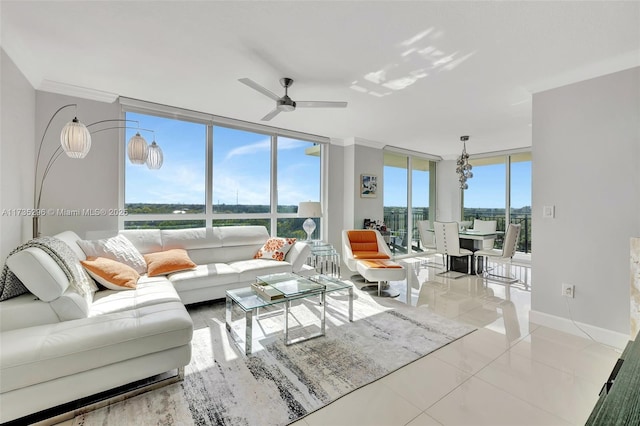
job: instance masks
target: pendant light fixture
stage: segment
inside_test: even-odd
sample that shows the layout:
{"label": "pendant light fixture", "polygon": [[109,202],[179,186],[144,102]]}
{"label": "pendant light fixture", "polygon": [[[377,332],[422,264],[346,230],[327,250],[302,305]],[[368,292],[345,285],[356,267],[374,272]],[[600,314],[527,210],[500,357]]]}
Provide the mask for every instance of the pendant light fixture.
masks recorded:
{"label": "pendant light fixture", "polygon": [[163,153],[161,148],[157,144],[154,138],[151,144],[148,148],[148,153],[146,162],[148,169],[158,169],[162,166],[163,162]]}
{"label": "pendant light fixture", "polygon": [[133,164],[145,164],[148,154],[148,145],[145,139],[137,132],[129,141],[127,147],[127,151],[129,159]]}
{"label": "pendant light fixture", "polygon": [[469,155],[466,151],[466,142],[469,138],[469,136],[461,136],[460,139],[463,143],[463,149],[461,155],[458,157],[456,171],[459,176],[460,188],[463,190],[469,189],[468,188],[467,180],[473,177],[472,169],[472,165],[468,162]]}
{"label": "pendant light fixture", "polygon": [[[60,145],[54,151],[44,166],[43,172],[39,173],[41,164],[40,160],[44,143],[48,130],[56,116],[64,109],[71,107],[77,108],[77,104],[69,104],[61,107],[52,115],[44,131],[38,148],[35,166],[34,185],[34,209],[35,213],[33,217],[33,238],[39,237],[39,221],[40,217],[39,213],[44,183],[53,165],[64,151],[69,158],[80,159],[85,158],[91,147],[91,135],[100,132],[112,129],[132,129],[128,126],[113,126],[91,131],[88,129],[96,125],[109,122],[138,122],[133,120],[119,119],[102,120],[86,126],[75,117],[63,127],[60,136]],[[163,163],[163,154],[161,149],[155,141],[155,137],[150,147],[140,134],[142,130],[151,132],[155,134],[154,130],[143,129],[138,126],[136,135],[129,140],[127,148],[129,160],[134,164],[147,164],[149,169],[159,169]]]}
{"label": "pendant light fixture", "polygon": [[88,153],[91,147],[91,135],[86,126],[77,119],[75,116],[72,121],[67,123],[62,129],[60,139],[62,148],[69,157],[80,159],[84,158]]}

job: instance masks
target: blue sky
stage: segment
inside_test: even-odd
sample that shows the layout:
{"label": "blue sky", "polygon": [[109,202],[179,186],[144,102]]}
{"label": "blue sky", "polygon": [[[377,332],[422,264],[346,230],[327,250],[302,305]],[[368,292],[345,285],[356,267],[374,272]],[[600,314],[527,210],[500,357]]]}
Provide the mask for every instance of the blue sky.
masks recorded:
{"label": "blue sky", "polygon": [[[479,166],[473,168],[474,177],[468,180],[469,189],[465,191],[464,198],[465,207],[505,208],[505,183],[506,177],[505,173],[506,167],[504,163],[495,165]],[[531,205],[531,162],[512,162],[511,179],[512,185],[511,206],[515,208]],[[406,206],[407,201],[406,180],[406,169],[395,167],[384,167],[384,206]],[[421,207],[428,206],[429,193],[427,181],[429,172],[414,172],[413,180],[412,207]]]}
{"label": "blue sky", "polygon": [[[473,168],[474,177],[468,180],[469,189],[465,191],[464,198],[464,203],[465,207],[505,208],[506,174],[506,164],[495,164],[493,165],[478,166]],[[524,162],[513,162],[511,165],[511,207],[516,208],[527,206],[531,206],[531,161]]]}
{"label": "blue sky", "polygon": [[[165,203],[204,204],[205,191],[206,125],[128,112],[127,119],[140,121],[140,128],[155,130],[156,141],[164,152],[164,163],[160,170],[150,170],[144,165],[133,165],[126,160],[125,203]],[[268,135],[214,126],[214,204],[269,204],[270,139]],[[304,155],[304,149],[312,145],[308,142],[280,137],[278,151],[278,193],[280,205],[296,205],[301,201],[319,201],[320,193],[319,181],[320,167],[319,157]],[[474,177],[468,181],[469,188],[465,193],[465,206],[504,208],[505,176],[505,165],[476,166],[473,170]],[[517,162],[512,164],[512,207],[523,207],[531,204],[531,162]],[[385,167],[384,182],[385,191],[383,195],[385,206],[405,206],[407,197],[406,184],[406,169]],[[414,171],[413,207],[428,206],[429,194],[428,185],[429,171]],[[141,135],[151,144],[153,133],[141,131]],[[126,129],[126,141],[136,133],[136,129]]]}
{"label": "blue sky", "polygon": [[[127,113],[127,119],[140,121],[140,127],[154,130],[157,144],[163,149],[164,162],[160,170],[150,170],[144,165],[134,165],[126,160],[125,203],[170,203],[205,204],[206,125],[131,113]],[[270,136],[262,134],[214,126],[214,160],[213,169],[214,189],[213,204],[253,204],[268,205],[270,201]],[[279,205],[296,205],[301,201],[319,201],[320,192],[319,183],[320,164],[319,157],[304,155],[304,149],[313,145],[309,142],[280,137],[278,148],[278,185]],[[136,129],[126,129],[126,140],[135,135]],[[150,132],[140,132],[150,144],[153,137]]]}

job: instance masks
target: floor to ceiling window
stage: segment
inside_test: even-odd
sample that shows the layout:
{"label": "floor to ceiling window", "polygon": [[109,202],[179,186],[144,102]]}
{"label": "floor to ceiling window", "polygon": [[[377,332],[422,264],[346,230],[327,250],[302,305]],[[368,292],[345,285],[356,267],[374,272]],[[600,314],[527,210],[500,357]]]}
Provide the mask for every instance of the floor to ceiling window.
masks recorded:
{"label": "floor to ceiling window", "polygon": [[518,243],[518,251],[529,253],[531,252],[531,223],[532,177],[531,173],[532,161],[531,153],[525,153],[510,156],[510,223],[521,223],[521,228],[520,237]]}
{"label": "floor to ceiling window", "polygon": [[272,139],[270,135],[220,126],[213,126],[213,169],[212,200],[213,226],[238,225],[262,225],[270,229],[271,195],[271,163]]}
{"label": "floor to ceiling window", "polygon": [[468,221],[472,222],[474,219],[497,220],[497,230],[505,231],[506,209],[506,199],[505,195],[506,185],[506,156],[486,158],[476,159],[469,160],[472,167],[473,177],[467,181],[469,188],[463,191],[464,210],[463,215],[463,221]]}
{"label": "floor to ceiling window", "polygon": [[435,162],[418,156],[389,151],[384,151],[384,222],[389,233],[387,237],[393,252],[397,254],[408,254],[422,251],[417,226],[418,220],[433,220],[432,213],[428,206],[435,204],[435,179],[430,178],[435,175]]}
{"label": "floor to ceiling window", "polygon": [[[531,152],[471,159],[473,178],[468,181],[469,188],[462,193],[463,204],[462,220],[471,222],[475,219],[492,220],[497,220],[497,230],[506,231],[507,223],[518,223],[522,225],[517,251],[527,253],[531,252]],[[498,237],[495,244],[496,248],[502,248],[502,238]]]}
{"label": "floor to ceiling window", "polygon": [[384,222],[389,233],[388,237],[390,246],[393,252],[397,254],[403,254],[408,252],[411,243],[408,232],[408,217],[409,213],[407,196],[408,192],[408,156],[389,152],[384,152]]}
{"label": "floor to ceiling window", "polygon": [[[128,127],[125,131],[125,140],[129,141],[137,132],[150,143],[154,138],[163,151],[164,160],[161,168],[154,170],[150,169],[144,164],[133,164],[125,158],[124,205],[126,212],[124,228],[179,228],[204,226],[205,198],[207,128],[204,124],[172,119],[133,112],[126,112],[126,120],[133,120],[127,123]],[[138,128],[153,130],[153,134],[147,130],[138,130]]]}
{"label": "floor to ceiling window", "polygon": [[[277,208],[278,214],[296,214],[299,202],[304,201],[321,202],[321,187],[319,178],[321,174],[321,144],[291,138],[277,137],[277,193],[278,197]],[[294,236],[300,239],[306,239],[306,233],[303,229],[303,222],[308,218],[302,217],[279,217],[277,223],[279,235]],[[316,225],[316,229],[311,235],[311,239],[321,239],[321,221],[317,218],[312,218]]]}
{"label": "floor to ceiling window", "polygon": [[[305,201],[321,201],[321,162],[324,138],[311,136],[309,141],[294,132],[280,130],[258,125],[253,126],[227,119],[220,123],[214,118],[191,118],[186,111],[184,119],[174,118],[181,112],[151,114],[144,112],[125,110],[125,119],[138,121],[140,128],[153,130],[157,141],[164,153],[164,162],[159,170],[151,170],[143,165],[132,165],[127,159],[124,170],[123,206],[128,215],[121,219],[121,228],[180,228],[234,225],[263,225],[274,235],[306,239],[302,224],[306,218],[297,218],[298,203]],[[321,233],[321,218],[313,218],[317,227],[312,237],[319,240]],[[136,129],[127,129],[125,133],[126,141],[135,134]]]}

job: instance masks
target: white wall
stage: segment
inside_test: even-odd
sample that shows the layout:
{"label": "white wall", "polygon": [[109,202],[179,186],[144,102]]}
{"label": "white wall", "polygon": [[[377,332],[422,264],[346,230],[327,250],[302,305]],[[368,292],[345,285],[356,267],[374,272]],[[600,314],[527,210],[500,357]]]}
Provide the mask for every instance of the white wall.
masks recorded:
{"label": "white wall", "polygon": [[[71,210],[96,209],[117,209],[119,173],[118,149],[120,138],[120,130],[114,129],[92,135],[92,148],[84,159],[72,159],[63,154],[53,166],[46,179],[41,202],[41,209],[67,209]],[[78,103],[77,114],[72,107],[61,111],[52,123],[43,146],[44,165],[59,144],[60,132],[63,126],[77,115],[78,119],[86,125],[102,120],[120,118],[121,108],[117,102],[112,104],[38,91],[36,97],[37,101],[35,126],[38,142],[49,120],[56,110],[66,104]],[[117,216],[68,216],[57,214],[41,218],[41,235],[52,235],[65,230],[74,230],[81,238],[88,231],[118,230]]]}
{"label": "white wall", "polygon": [[[33,127],[36,104],[36,97],[34,89],[4,51],[0,48],[0,89],[1,95],[0,115],[0,211],[15,209],[33,209],[33,180],[34,142],[35,136]],[[31,235],[31,218],[24,216],[14,216],[5,211],[0,218],[0,259],[2,263],[10,251],[20,244],[28,240]]]}
{"label": "white wall", "polygon": [[[568,300],[571,313],[577,322],[623,334],[629,333],[630,315],[629,238],[640,235],[640,67],[535,94],[533,98],[533,163],[532,271],[535,276],[532,292],[532,318],[557,318],[561,321],[570,317],[567,301],[561,294],[561,282],[576,285],[575,298]],[[542,219],[543,206],[555,205],[555,219]]]}

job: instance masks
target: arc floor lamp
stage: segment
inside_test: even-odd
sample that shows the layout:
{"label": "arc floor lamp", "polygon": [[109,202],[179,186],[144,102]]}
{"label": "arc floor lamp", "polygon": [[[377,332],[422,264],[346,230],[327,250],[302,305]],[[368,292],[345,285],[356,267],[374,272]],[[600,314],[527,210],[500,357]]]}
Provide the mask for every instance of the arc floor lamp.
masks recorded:
{"label": "arc floor lamp", "polygon": [[[83,159],[88,153],[91,147],[91,135],[100,132],[112,129],[137,129],[136,134],[127,143],[127,155],[132,164],[146,164],[149,169],[160,169],[163,163],[163,152],[155,140],[155,132],[152,130],[139,128],[139,122],[134,120],[118,119],[109,119],[99,121],[86,125],[79,121],[76,116],[62,128],[60,136],[60,145],[54,151],[44,167],[40,181],[38,180],[40,161],[43,145],[48,131],[54,119],[63,110],[70,107],[77,108],[77,104],[68,104],[59,108],[51,117],[44,131],[39,145],[35,163],[34,182],[34,214],[32,219],[33,225],[33,237],[37,238],[40,234],[40,204],[45,181],[53,165],[62,153],[66,153],[68,157],[76,159]],[[152,132],[154,136],[151,145],[140,135],[140,131]],[[123,123],[124,125],[109,126],[91,131],[89,128],[105,123]],[[138,127],[127,126],[126,122],[137,122]]]}

